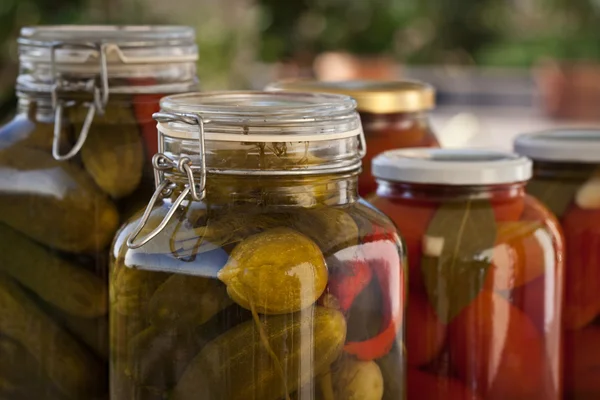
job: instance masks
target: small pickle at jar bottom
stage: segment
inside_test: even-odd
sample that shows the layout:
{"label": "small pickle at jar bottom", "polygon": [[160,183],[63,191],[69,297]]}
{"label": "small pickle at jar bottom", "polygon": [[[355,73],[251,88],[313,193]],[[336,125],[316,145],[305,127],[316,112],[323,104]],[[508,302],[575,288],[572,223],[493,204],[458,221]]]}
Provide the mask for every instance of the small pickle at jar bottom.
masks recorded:
{"label": "small pickle at jar bottom", "polygon": [[248,309],[254,308],[257,312],[267,314],[283,314],[298,311],[315,303],[326,288],[328,274],[326,264],[320,249],[312,240],[298,232],[289,228],[276,228],[247,238],[241,242],[233,251],[227,264],[219,273],[219,279],[225,283],[229,294],[235,302]]}

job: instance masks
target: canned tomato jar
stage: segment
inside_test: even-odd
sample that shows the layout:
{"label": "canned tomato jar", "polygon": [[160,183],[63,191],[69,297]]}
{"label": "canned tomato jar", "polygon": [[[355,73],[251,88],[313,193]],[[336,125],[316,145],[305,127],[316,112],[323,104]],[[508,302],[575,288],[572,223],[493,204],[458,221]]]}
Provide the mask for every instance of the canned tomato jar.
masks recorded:
{"label": "canned tomato jar", "polygon": [[392,222],[358,196],[357,177],[364,154],[364,138],[354,101],[348,96],[281,92],[215,92],[171,96],[161,99],[162,111],[154,116],[158,121],[160,152],[154,158],[157,189],[147,208],[134,216],[116,236],[111,256],[110,290],[111,306],[111,400],[159,399],[188,400],[397,399],[404,398],[405,355],[403,351],[405,276],[404,248]]}
{"label": "canned tomato jar", "polygon": [[385,152],[373,160],[373,171],[378,183],[377,194],[371,199],[373,205],[388,215],[395,222],[407,245],[410,275],[407,321],[408,399],[559,399],[561,387],[561,328],[560,324],[563,280],[563,241],[558,223],[545,207],[525,193],[525,185],[532,173],[531,161],[525,157],[495,151],[471,150],[409,149]]}
{"label": "canned tomato jar", "polygon": [[573,129],[549,131],[519,136],[515,142],[515,150],[534,159],[534,177],[527,187],[527,191],[538,198],[560,219],[566,239],[565,302],[563,317],[565,332],[565,358],[564,362],[565,384],[565,396],[575,399],[600,399],[600,324],[598,320],[600,313],[600,130]]}
{"label": "canned tomato jar", "polygon": [[364,196],[374,192],[376,188],[376,183],[371,171],[371,160],[378,154],[386,150],[413,147],[440,147],[430,124],[428,114],[435,106],[435,91],[433,87],[425,83],[416,81],[353,81],[325,82],[305,80],[279,82],[269,85],[268,90],[289,90],[334,93],[349,95],[357,101],[357,109],[360,114],[367,144],[367,150],[363,163],[363,170],[359,178],[359,193]]}
{"label": "canned tomato jar", "polygon": [[149,158],[156,150],[156,125],[151,116],[158,108],[158,101],[165,93],[182,92],[197,87],[195,30],[185,27],[167,26],[44,26],[23,28],[18,42],[20,67],[16,88],[18,99],[17,116],[0,129],[0,399],[61,399],[84,400],[96,399],[107,394],[108,330],[108,248],[121,222],[144,194],[154,190]]}

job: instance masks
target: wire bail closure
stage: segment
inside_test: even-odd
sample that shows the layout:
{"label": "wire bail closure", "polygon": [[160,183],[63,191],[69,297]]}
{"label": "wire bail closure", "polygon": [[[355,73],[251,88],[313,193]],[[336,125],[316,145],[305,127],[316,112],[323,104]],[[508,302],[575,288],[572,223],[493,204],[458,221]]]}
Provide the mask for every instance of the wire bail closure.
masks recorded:
{"label": "wire bail closure", "polygon": [[[199,132],[199,154],[201,158],[199,183],[197,183],[192,170],[192,160],[188,157],[182,157],[177,161],[170,158],[163,153],[164,149],[163,134],[159,129],[158,134],[158,140],[159,152],[153,156],[152,162],[154,170],[156,189],[137,226],[127,240],[127,246],[131,249],[138,249],[157,236],[167,225],[183,202],[189,195],[192,201],[201,201],[205,198],[206,190],[205,136],[204,131],[204,124],[210,122],[195,114],[176,114],[159,112],[152,115],[157,122],[178,122],[198,126]],[[187,183],[184,189],[173,203],[171,207],[159,225],[147,235],[135,241],[149,220],[152,211],[159,199],[167,197],[172,194],[176,184],[165,177],[165,171],[176,170],[187,176]]]}
{"label": "wire bail closure", "polygon": [[[54,42],[50,48],[51,70],[54,81],[51,92],[52,106],[55,113],[55,120],[52,151],[53,158],[59,161],[65,161],[70,159],[76,155],[80,151],[86,140],[93,120],[96,113],[103,115],[108,102],[109,94],[108,74],[106,50],[109,44],[90,43],[78,44],[59,42]],[[56,51],[63,48],[74,48],[93,49],[98,51],[100,68],[100,87],[95,77],[85,81],[74,82],[62,79],[57,72],[56,63]],[[66,102],[59,99],[59,91],[81,91],[93,93],[93,102],[84,104],[88,109],[81,131],[75,144],[69,152],[65,154],[60,154],[60,149],[62,125],[63,111],[65,107],[73,106],[75,102]]]}

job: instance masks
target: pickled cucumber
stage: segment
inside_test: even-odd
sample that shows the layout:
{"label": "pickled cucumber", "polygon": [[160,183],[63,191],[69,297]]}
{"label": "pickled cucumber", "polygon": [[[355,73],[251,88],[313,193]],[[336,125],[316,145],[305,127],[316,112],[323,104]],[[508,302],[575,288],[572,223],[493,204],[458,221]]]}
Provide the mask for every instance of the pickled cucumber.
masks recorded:
{"label": "pickled cucumber", "polygon": [[17,342],[6,337],[0,336],[0,398],[5,395],[7,399],[16,400],[31,400],[35,399],[54,400],[63,398],[54,385],[41,369],[31,354]]}
{"label": "pickled cucumber", "polygon": [[60,320],[60,321],[72,335],[84,343],[102,360],[108,360],[109,353],[108,332],[108,318],[105,316],[97,318],[83,318],[64,314]]}
{"label": "pickled cucumber", "polygon": [[108,312],[107,295],[108,291],[104,282],[91,272],[67,262],[26,237],[5,225],[0,224],[0,271],[3,271],[37,294],[40,298],[74,316],[91,318],[104,315]]}
{"label": "pickled cucumber", "polygon": [[103,385],[103,370],[94,357],[74,339],[41,311],[14,282],[4,275],[0,278],[0,333],[13,339],[29,351],[39,364],[41,369],[65,396],[72,399],[88,398],[99,391]]}
{"label": "pickled cucumber", "polygon": [[127,370],[132,379],[142,386],[161,391],[166,391],[172,389],[182,375],[189,364],[203,347],[221,334],[250,319],[251,317],[249,312],[236,305],[232,305],[218,314],[209,321],[201,324],[194,324],[192,320],[187,324],[179,324],[171,327],[159,328],[152,326],[137,335],[129,342],[128,363]]}
{"label": "pickled cucumber", "polygon": [[192,324],[199,325],[204,323],[232,303],[223,284],[215,279],[176,274],[166,280],[155,292],[151,298],[148,307],[148,312],[151,323],[156,326],[168,326],[174,324]]}
{"label": "pickled cucumber", "polygon": [[358,244],[359,236],[359,230],[357,225],[351,216],[342,209],[327,207],[310,209],[296,214],[292,225],[298,230],[311,238],[317,243],[324,254],[328,256],[339,250],[354,246]]}
{"label": "pickled cucumber", "polygon": [[327,284],[328,272],[323,255],[317,245],[309,238],[291,228],[275,228],[247,238],[233,250],[227,263],[217,276],[227,285],[228,294],[238,304],[247,309],[255,308],[258,313],[269,314],[281,314],[294,312],[310,306],[315,303],[324,291]]}
{"label": "pickled cucumber", "polygon": [[112,269],[112,273],[110,281],[110,289],[109,293],[110,297],[111,308],[122,315],[140,315],[145,316],[147,307],[151,297],[154,293],[171,274],[146,271],[141,269],[125,267],[118,259]]}
{"label": "pickled cucumber", "polygon": [[96,186],[87,174],[72,163],[56,161],[45,151],[22,147],[0,151],[0,220],[15,229],[39,242],[54,248],[71,252],[93,252],[103,250],[110,242],[117,228],[119,219],[116,207]]}
{"label": "pickled cucumber", "polygon": [[85,168],[100,188],[114,198],[121,198],[130,194],[139,186],[143,172],[144,156],[143,143],[136,125],[103,125],[96,123],[91,128],[85,143],[81,151],[81,157]]}
{"label": "pickled cucumber", "polygon": [[[246,400],[250,399],[277,400],[305,385],[314,377],[325,372],[341,353],[346,335],[346,325],[343,315],[337,311],[321,307],[315,307],[295,314],[265,317],[261,325],[272,353],[267,350],[255,321],[248,321],[230,330],[205,346],[192,362],[177,385],[172,396],[172,400]],[[276,364],[280,364],[285,377],[281,376]],[[278,360],[272,359],[273,353]]]}
{"label": "pickled cucumber", "polygon": [[247,213],[240,209],[239,211],[227,210],[230,212],[220,215],[214,215],[202,220],[199,226],[193,229],[187,236],[192,236],[186,238],[185,235],[178,235],[175,244],[175,248],[181,248],[183,253],[188,253],[197,249],[204,243],[209,243],[214,246],[224,247],[229,245],[236,244],[240,242],[249,236],[277,227],[284,226],[289,218],[288,214],[279,214]]}

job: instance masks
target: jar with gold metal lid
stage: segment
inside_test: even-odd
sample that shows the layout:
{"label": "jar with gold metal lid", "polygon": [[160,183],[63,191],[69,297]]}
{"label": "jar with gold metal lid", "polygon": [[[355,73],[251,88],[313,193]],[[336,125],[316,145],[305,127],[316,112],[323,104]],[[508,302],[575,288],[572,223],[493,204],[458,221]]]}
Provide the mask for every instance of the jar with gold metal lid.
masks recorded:
{"label": "jar with gold metal lid", "polygon": [[374,400],[403,399],[405,390],[403,333],[405,271],[404,248],[392,222],[358,196],[357,177],[364,154],[364,138],[354,101],[348,96],[281,92],[210,92],[170,96],[161,100],[162,111],[157,115],[160,145],[154,160],[157,188],[145,211],[141,209],[117,234],[111,254],[110,288],[111,306],[111,399],[116,400],[174,399],[231,400],[351,399]]}
{"label": "jar with gold metal lid", "polygon": [[168,93],[187,91],[197,86],[196,70],[197,50],[193,28],[172,26],[45,26],[23,28],[19,40],[20,73],[17,80],[18,112],[14,119],[0,129],[0,367],[0,398],[19,399],[58,399],[87,400],[101,398],[107,394],[108,320],[107,249],[119,225],[145,191],[152,192],[153,179],[149,156],[156,151],[156,132],[152,112],[157,111],[159,98]]}
{"label": "jar with gold metal lid", "polygon": [[349,95],[357,101],[357,109],[360,114],[367,143],[367,153],[363,161],[363,171],[359,179],[359,190],[362,196],[375,192],[376,184],[371,172],[371,160],[378,154],[384,151],[392,149],[415,147],[440,147],[429,121],[428,112],[435,107],[435,91],[433,87],[425,83],[414,81],[357,81],[323,82],[307,80],[274,82],[268,86],[268,90],[286,90],[335,93]]}

